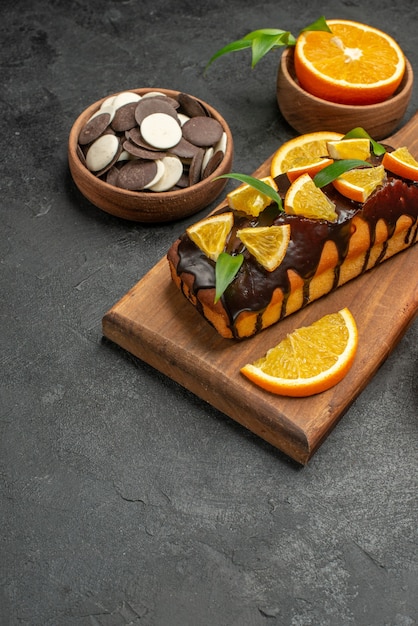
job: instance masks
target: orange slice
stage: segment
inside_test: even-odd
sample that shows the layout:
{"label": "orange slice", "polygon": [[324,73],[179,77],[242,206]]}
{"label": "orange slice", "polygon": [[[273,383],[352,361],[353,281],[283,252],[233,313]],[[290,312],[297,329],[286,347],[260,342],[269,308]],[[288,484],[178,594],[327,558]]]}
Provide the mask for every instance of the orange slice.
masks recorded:
{"label": "orange slice", "polygon": [[303,174],[308,174],[312,179],[321,170],[334,162],[332,158],[325,157],[314,163],[298,167],[290,168],[286,173],[288,178],[290,182],[294,182],[297,178]]}
{"label": "orange slice", "polygon": [[269,271],[275,270],[280,264],[285,256],[290,239],[290,224],[279,225],[251,227],[247,227],[237,231],[237,236],[251,253],[263,267]]}
{"label": "orange slice", "polygon": [[335,160],[340,159],[355,159],[366,160],[371,157],[370,140],[366,138],[353,138],[351,139],[345,139],[338,141],[331,141],[327,142],[328,152],[331,158]]}
{"label": "orange slice", "polygon": [[319,131],[301,135],[286,142],[273,154],[271,165],[271,176],[275,177],[295,168],[306,168],[317,164],[321,164],[324,158],[329,158],[327,144],[328,141],[334,141],[341,140],[343,135],[339,133],[329,131]]}
{"label": "orange slice", "polygon": [[406,147],[401,147],[391,152],[386,152],[383,157],[382,164],[389,171],[397,175],[411,180],[418,181],[418,162],[412,155]]}
{"label": "orange slice", "polygon": [[334,187],[344,196],[354,201],[364,203],[374,190],[384,182],[386,175],[383,164],[378,166],[367,168],[357,168],[346,172],[333,181]]}
{"label": "orange slice", "polygon": [[190,226],[186,231],[191,240],[212,260],[216,261],[220,253],[224,250],[228,236],[232,228],[234,220],[232,212],[226,212],[210,216]]}
{"label": "orange slice", "polygon": [[286,213],[299,215],[315,219],[322,219],[334,222],[338,217],[336,212],[334,203],[318,188],[308,174],[303,174],[292,183],[286,194],[284,202],[284,208]]}
{"label": "orange slice", "polygon": [[332,32],[318,31],[306,31],[300,34],[297,40],[294,54],[296,75],[302,88],[314,95],[323,99],[346,104],[373,104],[387,99],[395,92],[401,81],[405,71],[405,58],[401,49],[392,37],[377,29],[357,22],[336,19],[326,21]]}
{"label": "orange slice", "polygon": [[356,323],[349,309],[345,308],[336,313],[327,315],[310,325],[296,329],[277,345],[269,350],[264,356],[251,364],[246,364],[241,370],[242,374],[259,386],[268,391],[276,394],[297,397],[310,396],[327,390],[342,380],[352,366],[358,348],[358,333]]}
{"label": "orange slice", "polygon": [[[235,210],[240,211],[252,216],[256,217],[268,206],[273,202],[267,195],[261,193],[252,186],[248,184],[243,184],[227,194],[227,200],[229,207]],[[263,182],[267,184],[277,191],[279,189],[271,176],[268,176],[260,179]]]}

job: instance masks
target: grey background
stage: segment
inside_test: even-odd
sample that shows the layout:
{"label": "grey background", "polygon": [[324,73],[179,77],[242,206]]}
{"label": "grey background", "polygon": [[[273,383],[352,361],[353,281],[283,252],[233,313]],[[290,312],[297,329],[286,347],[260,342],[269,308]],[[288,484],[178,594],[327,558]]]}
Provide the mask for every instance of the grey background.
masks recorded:
{"label": "grey background", "polygon": [[[101,317],[131,287],[165,254],[172,242],[196,217],[170,224],[146,225],[123,222],[98,210],[80,196],[68,173],[66,145],[72,122],[86,106],[109,93],[144,86],[183,90],[209,102],[227,118],[235,138],[235,171],[250,173],[295,132],[280,118],[274,91],[279,52],[272,53],[251,72],[248,55],[241,52],[219,60],[204,76],[205,63],[218,48],[256,28],[281,27],[295,33],[321,15],[365,21],[394,35],[418,72],[417,3],[413,0],[294,2],[119,0],[3,1],[0,8],[1,56],[0,140],[1,144],[1,300],[0,531],[0,624],[10,626],[166,626],[411,626],[417,623],[417,472],[418,326],[416,322],[305,469],[171,381],[101,337]],[[405,120],[418,109],[416,88]]]}

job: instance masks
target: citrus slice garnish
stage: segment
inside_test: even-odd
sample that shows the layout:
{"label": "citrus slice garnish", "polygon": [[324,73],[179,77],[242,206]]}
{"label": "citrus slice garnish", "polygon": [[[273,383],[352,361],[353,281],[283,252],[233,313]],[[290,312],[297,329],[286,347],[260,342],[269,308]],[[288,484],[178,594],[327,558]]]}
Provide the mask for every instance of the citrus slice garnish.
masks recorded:
{"label": "citrus slice garnish", "polygon": [[243,228],[237,231],[237,236],[248,250],[265,269],[269,271],[275,270],[280,264],[285,256],[290,239],[290,224],[280,225],[250,227]]}
{"label": "citrus slice garnish", "polygon": [[309,174],[303,174],[292,183],[285,196],[284,205],[285,212],[289,214],[293,214],[315,219],[322,219],[330,221],[335,221],[338,216],[336,212],[334,203],[326,196],[322,190],[315,185]]}
{"label": "citrus slice garnish", "polygon": [[250,380],[267,391],[281,395],[300,397],[313,395],[327,390],[342,380],[352,366],[358,346],[358,333],[356,323],[349,309],[345,308],[335,313],[326,315],[309,326],[299,328],[295,330],[258,360],[241,368],[241,372]]}
{"label": "citrus slice garnish", "polygon": [[190,226],[186,231],[189,237],[205,254],[209,258],[216,261],[220,253],[224,250],[228,236],[232,228],[234,220],[232,212],[226,212],[210,216]]}
{"label": "citrus slice garnish", "polygon": [[405,58],[401,49],[392,37],[377,29],[357,22],[335,19],[326,21],[331,31],[304,31],[298,36],[294,54],[296,75],[302,88],[315,96],[338,103],[349,104],[371,104],[383,101],[392,95],[400,84],[405,71]]}
{"label": "citrus slice garnish", "polygon": [[[268,206],[273,202],[268,196],[260,192],[252,186],[248,184],[243,184],[227,194],[227,198],[228,206],[233,209],[247,214],[256,217]],[[279,190],[275,182],[271,176],[270,176],[259,179],[264,183],[270,186],[277,191]]]}
{"label": "citrus slice garnish", "polygon": [[317,161],[313,163],[297,167],[290,168],[286,173],[287,176],[290,182],[294,182],[297,178],[303,174],[309,174],[310,178],[314,178],[316,174],[326,167],[332,164],[335,161],[331,158],[324,157]]}
{"label": "citrus slice garnish", "polygon": [[345,139],[338,141],[331,141],[327,142],[327,146],[329,155],[332,159],[357,159],[366,160],[371,156],[370,143],[369,139],[365,138],[354,138],[350,139]]}
{"label": "citrus slice garnish", "polygon": [[418,162],[412,155],[406,147],[401,147],[391,152],[386,152],[383,157],[382,164],[385,168],[394,174],[411,180],[418,181]]}
{"label": "citrus slice garnish", "polygon": [[344,173],[333,181],[334,187],[344,196],[354,201],[364,203],[374,190],[378,187],[383,184],[386,176],[384,165],[380,165],[375,167],[356,168]]}
{"label": "citrus slice garnish", "polygon": [[271,165],[271,176],[274,177],[285,173],[294,168],[299,168],[311,166],[322,162],[323,158],[328,156],[327,142],[341,140],[343,135],[339,133],[329,131],[320,131],[301,135],[286,142],[273,154]]}

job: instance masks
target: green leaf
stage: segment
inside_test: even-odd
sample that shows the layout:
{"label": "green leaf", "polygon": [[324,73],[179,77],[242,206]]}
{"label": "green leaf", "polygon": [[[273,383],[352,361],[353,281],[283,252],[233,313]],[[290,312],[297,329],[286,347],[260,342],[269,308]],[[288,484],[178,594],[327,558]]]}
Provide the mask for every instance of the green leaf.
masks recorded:
{"label": "green leaf", "polygon": [[373,153],[377,156],[383,155],[386,151],[383,145],[376,142],[364,129],[360,127],[356,127],[344,135],[343,139],[356,138],[367,138],[371,142]]}
{"label": "green leaf", "polygon": [[243,37],[243,41],[248,39],[252,41],[261,37],[264,36],[282,37],[286,35],[290,35],[289,31],[285,31],[281,29],[275,29],[270,28],[266,29],[259,29],[252,31]]}
{"label": "green leaf", "polygon": [[232,52],[241,50],[252,47],[252,40],[243,39],[237,40],[228,44],[224,47],[216,52],[211,58],[207,64],[205,70],[217,59],[225,54]]}
{"label": "green leaf", "polygon": [[235,277],[242,264],[244,259],[243,254],[231,255],[225,252],[221,252],[218,257],[215,268],[215,276],[216,284],[214,304],[216,304],[226,289]]}
{"label": "green leaf", "polygon": [[317,187],[323,187],[330,183],[344,173],[350,170],[361,167],[372,167],[372,165],[366,161],[358,159],[343,159],[335,161],[318,172],[313,179],[314,182]]}
{"label": "green leaf", "polygon": [[280,46],[288,45],[287,44],[284,39],[288,33],[286,33],[279,35],[262,35],[253,39],[252,42],[252,68],[271,50]]}
{"label": "green leaf", "polygon": [[328,25],[324,16],[322,16],[319,18],[314,22],[308,26],[302,29],[300,32],[313,31],[319,31],[332,32]]}
{"label": "green leaf", "polygon": [[215,180],[221,178],[228,178],[235,179],[241,182],[249,185],[253,187],[258,191],[263,194],[267,196],[272,200],[277,203],[279,210],[283,210],[282,201],[279,195],[276,190],[269,185],[258,179],[254,177],[248,175],[236,173],[229,173],[217,177]]}
{"label": "green leaf", "polygon": [[[232,52],[241,50],[252,47],[252,68],[271,50],[281,47],[288,46],[294,46],[296,43],[296,38],[288,31],[280,29],[267,28],[265,29],[258,29],[250,32],[242,38],[231,43],[218,50],[210,59],[205,68],[205,72],[211,64],[217,59],[225,54]],[[310,25],[302,30],[301,32],[309,30],[319,30],[331,32],[324,17],[322,16]]]}

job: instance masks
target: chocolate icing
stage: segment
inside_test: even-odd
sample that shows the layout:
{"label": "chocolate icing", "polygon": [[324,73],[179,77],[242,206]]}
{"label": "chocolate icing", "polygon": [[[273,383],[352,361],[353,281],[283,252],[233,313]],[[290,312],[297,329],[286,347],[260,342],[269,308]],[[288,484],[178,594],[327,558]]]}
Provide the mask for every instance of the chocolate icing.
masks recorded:
{"label": "chocolate icing", "polygon": [[[304,306],[309,302],[309,283],[316,273],[325,243],[329,240],[334,242],[339,255],[335,268],[334,290],[338,284],[340,268],[346,257],[352,232],[351,218],[357,214],[368,224],[371,246],[365,260],[363,270],[367,267],[368,255],[374,243],[377,222],[383,218],[388,230],[389,239],[393,235],[398,218],[402,215],[411,216],[412,224],[406,235],[405,244],[412,243],[417,239],[418,222],[418,184],[388,175],[385,184],[374,192],[364,204],[354,202],[342,196],[330,185],[322,190],[335,202],[338,218],[335,223],[284,214],[274,203],[256,218],[234,211],[234,226],[225,250],[231,254],[244,253],[244,261],[235,279],[228,287],[222,297],[222,303],[229,317],[232,332],[235,337],[234,322],[242,311],[247,310],[261,314],[270,302],[274,290],[279,287],[284,295],[281,317],[286,316],[286,300],[290,292],[288,270],[293,270],[304,280]],[[291,227],[291,239],[285,257],[279,267],[271,272],[265,270],[245,248],[234,234],[237,229],[250,226],[278,224],[289,223]],[[180,240],[178,248],[179,261],[177,269],[178,276],[185,272],[193,275],[194,280],[192,289],[195,295],[202,289],[215,288],[215,263],[206,257],[184,232]],[[289,184],[286,174],[276,178],[280,194],[284,197]],[[388,245],[387,241],[377,262],[383,258]],[[218,212],[231,210],[225,205]]]}

